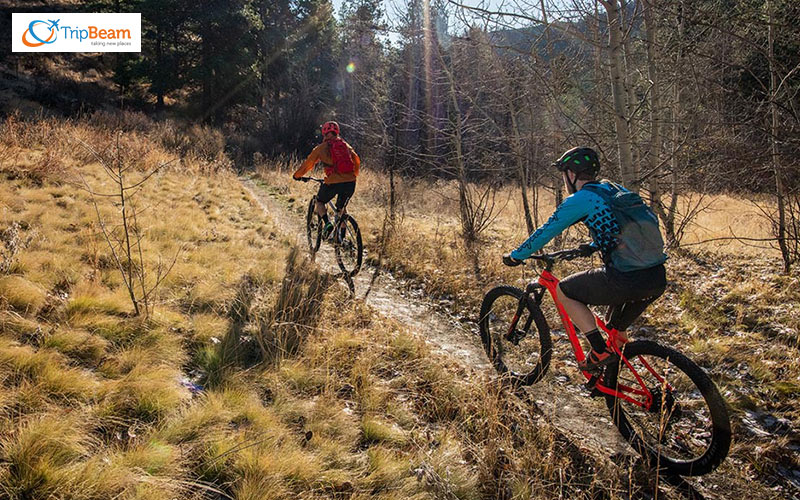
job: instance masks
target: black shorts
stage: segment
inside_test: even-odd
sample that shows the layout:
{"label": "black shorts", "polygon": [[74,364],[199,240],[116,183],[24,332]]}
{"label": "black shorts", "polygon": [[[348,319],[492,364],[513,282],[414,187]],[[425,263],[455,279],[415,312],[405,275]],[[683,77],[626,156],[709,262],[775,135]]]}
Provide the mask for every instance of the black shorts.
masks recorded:
{"label": "black shorts", "polygon": [[647,306],[664,293],[667,284],[664,264],[650,268],[628,272],[620,272],[611,267],[598,268],[571,275],[559,282],[561,289],[567,297],[589,305],[610,305],[606,321],[621,330],[626,329],[645,310]]}
{"label": "black shorts", "polygon": [[336,207],[337,211],[341,211],[354,193],[356,185],[355,181],[347,182],[332,184],[323,184],[321,185],[317,195],[317,201],[323,203],[327,203],[332,200],[334,196],[337,196]]}

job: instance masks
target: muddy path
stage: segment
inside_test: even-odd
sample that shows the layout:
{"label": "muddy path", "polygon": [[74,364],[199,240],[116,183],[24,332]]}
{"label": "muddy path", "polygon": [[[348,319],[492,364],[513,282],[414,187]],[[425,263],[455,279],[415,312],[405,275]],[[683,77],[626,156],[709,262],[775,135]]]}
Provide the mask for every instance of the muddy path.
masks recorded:
{"label": "muddy path", "polygon": [[[364,264],[361,271],[353,280],[356,299],[366,298],[366,303],[384,315],[402,323],[414,334],[425,340],[432,349],[456,359],[475,374],[492,376],[494,372],[486,357],[481,343],[476,320],[458,320],[456,313],[448,314],[437,304],[428,299],[418,287],[385,271],[376,272],[375,267]],[[638,456],[622,438],[613,425],[603,399],[589,399],[568,356],[572,355],[568,339],[558,331],[553,330],[554,355],[548,375],[540,383],[525,389],[524,398],[578,448],[603,460],[611,460],[621,465],[635,461]],[[294,212],[274,193],[254,179],[244,177],[241,182],[253,199],[273,220],[277,230],[294,241],[301,248],[307,248],[304,217]],[[663,485],[667,490],[656,495],[676,498],[729,498],[746,489],[748,485],[733,485],[719,471],[700,478],[676,479]],[[340,271],[331,245],[323,244],[315,260],[326,271],[337,275]],[[771,498],[770,492],[765,491],[757,498]]]}

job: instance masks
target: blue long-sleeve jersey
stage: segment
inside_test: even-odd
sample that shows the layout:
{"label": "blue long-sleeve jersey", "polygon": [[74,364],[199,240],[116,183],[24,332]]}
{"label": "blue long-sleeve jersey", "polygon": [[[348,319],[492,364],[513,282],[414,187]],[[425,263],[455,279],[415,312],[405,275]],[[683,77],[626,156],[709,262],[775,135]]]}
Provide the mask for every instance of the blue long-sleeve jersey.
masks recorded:
{"label": "blue long-sleeve jersey", "polygon": [[[540,251],[549,241],[569,227],[578,222],[583,222],[587,227],[593,240],[593,246],[597,247],[601,252],[604,262],[608,262],[609,254],[617,245],[616,235],[620,233],[619,225],[610,208],[601,196],[587,189],[581,189],[565,199],[547,221],[529,236],[527,240],[511,253],[512,258],[523,260]],[[614,190],[608,182],[591,182],[596,186],[610,191]]]}

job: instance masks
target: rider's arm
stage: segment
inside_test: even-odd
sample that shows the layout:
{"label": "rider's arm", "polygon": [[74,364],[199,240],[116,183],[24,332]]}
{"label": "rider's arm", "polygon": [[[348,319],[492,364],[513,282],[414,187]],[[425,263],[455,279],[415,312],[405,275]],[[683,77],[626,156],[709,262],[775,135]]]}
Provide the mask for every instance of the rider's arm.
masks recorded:
{"label": "rider's arm", "polygon": [[313,169],[314,165],[319,161],[322,145],[319,145],[314,148],[306,159],[297,170],[293,175],[293,179],[298,179],[302,177]]}
{"label": "rider's arm", "polygon": [[361,161],[360,158],[352,147],[350,149],[352,158],[354,163],[354,173],[357,177],[358,176],[360,168]]}
{"label": "rider's arm", "polygon": [[565,199],[548,220],[542,225],[521,245],[515,250],[511,252],[511,257],[521,260],[525,259],[542,249],[546,243],[572,225],[580,221],[587,216],[591,207],[590,193],[580,190],[579,191]]}

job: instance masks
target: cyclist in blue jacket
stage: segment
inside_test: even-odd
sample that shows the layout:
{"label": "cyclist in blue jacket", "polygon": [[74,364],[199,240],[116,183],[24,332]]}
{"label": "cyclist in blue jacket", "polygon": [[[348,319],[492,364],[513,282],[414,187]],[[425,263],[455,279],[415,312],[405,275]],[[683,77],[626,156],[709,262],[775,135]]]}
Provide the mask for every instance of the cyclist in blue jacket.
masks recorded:
{"label": "cyclist in blue jacket", "polygon": [[[618,356],[608,349],[587,304],[613,306],[608,325],[619,330],[622,338],[626,338],[624,331],[650,304],[664,292],[666,286],[665,259],[657,218],[653,215],[646,223],[655,225],[655,231],[626,232],[629,242],[621,238],[622,230],[609,201],[616,193],[630,193],[622,187],[605,180],[595,180],[601,166],[596,152],[590,148],[578,147],[565,152],[553,165],[562,173],[565,187],[569,194],[548,220],[515,250],[503,256],[505,265],[515,266],[539,251],[553,238],[575,223],[582,222],[586,225],[593,240],[591,244],[584,244],[579,247],[587,257],[599,249],[605,266],[571,275],[560,281],[557,290],[559,299],[575,325],[584,333],[592,348],[581,368],[588,371],[595,371],[617,360]],[[634,241],[649,237],[651,241]]]}

